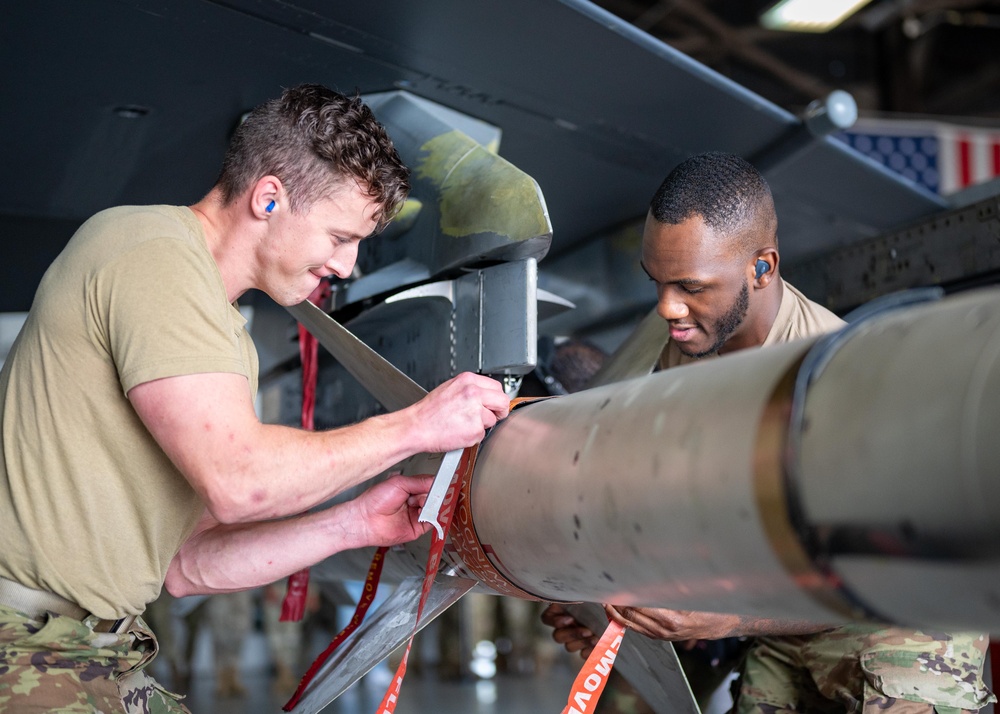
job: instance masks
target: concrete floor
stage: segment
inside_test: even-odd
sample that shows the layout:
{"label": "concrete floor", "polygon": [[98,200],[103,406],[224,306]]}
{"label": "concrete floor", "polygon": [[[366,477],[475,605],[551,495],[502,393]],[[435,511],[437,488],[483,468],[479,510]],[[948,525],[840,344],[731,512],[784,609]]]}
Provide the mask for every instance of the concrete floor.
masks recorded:
{"label": "concrete floor", "polygon": [[[537,646],[535,672],[528,674],[503,673],[484,679],[468,674],[462,679],[443,679],[438,676],[434,658],[434,639],[417,637],[414,652],[422,651],[425,663],[422,668],[413,654],[396,710],[397,714],[557,714],[565,706],[571,685],[581,664],[578,656],[570,655],[549,640],[540,640]],[[245,639],[239,671],[246,695],[225,697],[217,696],[211,637],[207,630],[201,630],[196,641],[192,665],[192,678],[185,702],[193,714],[279,714],[292,692],[275,692],[273,668],[264,634],[255,630]],[[324,710],[327,714],[375,714],[394,674],[387,661],[383,662]],[[723,689],[707,708],[706,714],[723,714],[730,708],[731,700]],[[153,664],[153,674],[168,689],[174,688],[166,663],[159,658]],[[323,632],[309,646],[313,657],[325,647],[329,640]],[[994,706],[982,709],[980,714],[993,714]],[[991,671],[987,663],[987,683]],[[474,662],[469,668],[479,671]]]}
{"label": "concrete floor", "polygon": [[[462,679],[441,679],[433,666],[418,669],[412,666],[407,673],[396,710],[397,714],[518,714],[538,712],[557,714],[565,706],[570,687],[582,661],[561,652],[546,665],[545,673],[516,675],[503,673],[485,680],[469,675]],[[216,694],[216,674],[213,667],[211,638],[204,630],[196,642],[191,681],[185,703],[194,714],[279,714],[291,692],[275,692],[273,671],[263,635],[258,632],[251,633],[244,645],[239,673],[246,695],[221,697]],[[394,674],[387,662],[383,662],[323,711],[332,714],[375,714]],[[153,674],[168,690],[174,687],[164,662],[154,661]],[[322,649],[323,643],[314,643],[313,649]]]}
{"label": "concrete floor", "polygon": [[[533,713],[558,714],[564,706],[575,674],[567,667],[560,667],[543,677],[504,675],[488,680],[441,681],[432,676],[407,674],[396,710],[397,714],[518,714]],[[195,676],[186,703],[194,714],[280,714],[282,705],[287,701],[287,695],[278,696],[271,689],[272,680],[266,670],[244,673],[244,683],[247,689],[247,696],[222,698],[214,695],[215,680],[211,675]],[[391,678],[387,670],[383,675],[370,674],[323,710],[330,714],[375,714]]]}

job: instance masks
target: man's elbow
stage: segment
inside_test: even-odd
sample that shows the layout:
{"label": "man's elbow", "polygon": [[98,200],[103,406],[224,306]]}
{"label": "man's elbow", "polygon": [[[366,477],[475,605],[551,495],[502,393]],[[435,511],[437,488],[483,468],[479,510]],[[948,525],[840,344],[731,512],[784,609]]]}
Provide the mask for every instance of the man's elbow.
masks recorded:
{"label": "man's elbow", "polygon": [[178,598],[198,594],[199,592],[190,579],[184,576],[183,572],[183,568],[179,560],[180,556],[176,556],[174,562],[172,562],[168,569],[163,586],[171,596]]}
{"label": "man's elbow", "polygon": [[208,511],[221,525],[234,525],[262,520],[267,516],[254,504],[253,500],[242,496],[235,492],[220,491],[209,495],[205,498],[205,504]]}
{"label": "man's elbow", "polygon": [[248,479],[240,478],[239,474],[231,474],[228,478],[208,477],[198,479],[201,485],[195,487],[210,515],[220,524],[233,525],[263,520],[271,517],[267,511],[269,497],[264,487],[247,486]]}

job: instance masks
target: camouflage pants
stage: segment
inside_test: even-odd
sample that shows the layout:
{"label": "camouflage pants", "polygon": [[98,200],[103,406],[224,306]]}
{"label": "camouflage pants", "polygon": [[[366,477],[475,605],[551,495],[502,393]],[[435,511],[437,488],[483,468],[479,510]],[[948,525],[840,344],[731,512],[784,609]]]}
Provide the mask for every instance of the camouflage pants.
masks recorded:
{"label": "camouflage pants", "polygon": [[165,691],[144,670],[157,653],[156,637],[139,618],[128,632],[118,634],[96,633],[79,620],[52,614],[41,620],[32,619],[17,611],[0,606],[0,711],[13,713],[68,712],[99,712],[103,714],[190,714],[175,695]]}
{"label": "camouflage pants", "polygon": [[734,708],[735,714],[783,714],[787,712],[878,714],[891,707],[893,714],[956,714],[975,711],[995,699],[981,680],[988,638],[978,633],[930,633],[880,626],[853,624],[815,635],[758,638],[748,653],[743,668],[739,694]]}

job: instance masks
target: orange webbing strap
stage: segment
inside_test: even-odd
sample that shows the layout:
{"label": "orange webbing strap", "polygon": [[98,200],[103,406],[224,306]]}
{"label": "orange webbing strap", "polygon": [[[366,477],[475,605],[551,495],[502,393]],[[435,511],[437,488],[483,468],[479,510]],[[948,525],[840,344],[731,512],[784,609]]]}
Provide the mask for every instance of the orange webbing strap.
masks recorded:
{"label": "orange webbing strap", "polygon": [[575,679],[569,695],[567,704],[561,714],[583,714],[587,712],[593,712],[606,684],[623,639],[625,628],[617,622],[611,621],[603,635]]}
{"label": "orange webbing strap", "polygon": [[[408,656],[412,646],[413,638],[416,634],[426,600],[437,573],[443,551],[444,539],[438,536],[437,532],[432,530],[432,543],[425,570],[424,579],[413,628],[401,661],[390,685],[378,709],[378,714],[390,714],[394,712],[407,666]],[[438,521],[446,537],[450,528],[461,484],[470,479],[478,449],[478,444],[464,450],[456,472],[442,503]]]}
{"label": "orange webbing strap", "polygon": [[373,601],[376,593],[386,552],[388,547],[379,547],[372,560],[365,582],[364,589],[357,605],[355,612],[347,626],[335,636],[328,647],[313,662],[301,680],[295,692],[286,704],[282,707],[284,711],[290,711],[297,705],[305,690],[316,674],[329,657],[352,632],[359,626]]}

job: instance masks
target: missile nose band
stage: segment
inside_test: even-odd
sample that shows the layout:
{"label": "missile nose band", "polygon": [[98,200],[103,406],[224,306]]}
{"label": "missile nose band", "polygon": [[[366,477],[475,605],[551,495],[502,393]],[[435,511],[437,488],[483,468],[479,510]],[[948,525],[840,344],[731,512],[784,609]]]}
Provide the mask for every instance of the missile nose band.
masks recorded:
{"label": "missile nose band", "polygon": [[[501,565],[491,545],[480,542],[473,520],[471,506],[471,485],[478,451],[471,456],[468,463],[463,462],[459,473],[462,483],[449,535],[458,555],[468,570],[486,586],[499,593],[527,600],[555,602],[549,598],[543,598],[524,590],[514,583],[500,570]],[[542,397],[537,399],[521,398],[512,401],[511,410],[518,408],[529,402],[550,397]]]}
{"label": "missile nose band", "polygon": [[450,533],[451,542],[466,568],[485,585],[496,592],[518,598],[539,601],[544,599],[523,590],[512,582],[493,564],[488,553],[492,551],[491,547],[480,542],[473,523],[470,505],[471,477],[475,465],[462,474],[463,480]]}

